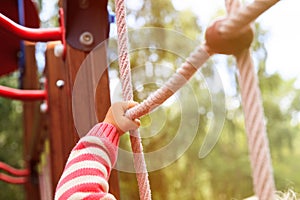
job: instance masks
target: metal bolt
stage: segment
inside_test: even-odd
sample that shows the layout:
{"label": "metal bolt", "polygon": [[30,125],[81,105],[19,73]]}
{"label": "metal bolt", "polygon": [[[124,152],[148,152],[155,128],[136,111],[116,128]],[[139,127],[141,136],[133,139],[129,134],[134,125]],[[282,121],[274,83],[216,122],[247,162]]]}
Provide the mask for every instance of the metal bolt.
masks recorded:
{"label": "metal bolt", "polygon": [[60,57],[62,57],[64,52],[64,48],[63,44],[57,44],[56,46],[55,44],[54,51],[54,55],[59,58]]}
{"label": "metal bolt", "polygon": [[79,0],[79,7],[82,9],[87,9],[89,7],[90,1],[88,0]]}
{"label": "metal bolt", "polygon": [[40,110],[42,113],[46,113],[48,110],[48,106],[46,102],[42,102],[44,103],[40,104]]}
{"label": "metal bolt", "polygon": [[88,46],[92,44],[93,42],[93,35],[89,32],[85,32],[81,34],[79,40],[81,44]]}
{"label": "metal bolt", "polygon": [[62,80],[57,80],[56,85],[58,88],[62,88],[64,86],[65,82]]}
{"label": "metal bolt", "polygon": [[46,82],[46,78],[45,77],[41,77],[39,80],[40,85],[41,84],[45,84]]}

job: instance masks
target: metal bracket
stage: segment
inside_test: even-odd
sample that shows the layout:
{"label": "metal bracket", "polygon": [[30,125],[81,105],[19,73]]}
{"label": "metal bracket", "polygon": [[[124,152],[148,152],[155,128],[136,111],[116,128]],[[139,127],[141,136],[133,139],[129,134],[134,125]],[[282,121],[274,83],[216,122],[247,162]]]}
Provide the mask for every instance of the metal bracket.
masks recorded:
{"label": "metal bracket", "polygon": [[63,5],[65,16],[66,36],[66,40],[69,45],[79,50],[86,51],[86,52],[90,51],[103,41],[108,38],[109,32],[109,20],[107,6],[107,0],[64,0]]}

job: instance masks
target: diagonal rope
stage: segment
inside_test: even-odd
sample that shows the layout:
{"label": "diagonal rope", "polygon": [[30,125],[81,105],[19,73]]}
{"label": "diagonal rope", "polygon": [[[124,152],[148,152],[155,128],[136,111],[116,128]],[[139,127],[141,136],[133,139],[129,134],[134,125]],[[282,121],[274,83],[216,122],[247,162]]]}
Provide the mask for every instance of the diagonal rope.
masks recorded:
{"label": "diagonal rope", "polygon": [[235,14],[233,13],[236,13],[240,7],[240,1],[236,0],[225,0],[225,5],[227,12],[227,16],[231,16]]}
{"label": "diagonal rope", "polygon": [[[118,35],[118,48],[120,71],[120,79],[121,77],[123,96],[124,100],[133,100],[133,95],[131,79],[131,75],[128,45],[128,39],[126,21],[126,9],[124,0],[115,0],[116,8],[117,29]],[[135,167],[139,190],[140,199],[145,200],[151,200],[151,193],[147,170],[143,152],[143,148],[140,135],[139,130],[130,131],[130,139],[133,153],[134,163],[134,167]]]}
{"label": "diagonal rope", "polygon": [[204,46],[198,46],[190,55],[187,59],[187,61],[183,63],[179,69],[177,69],[176,73],[172,75],[166,83],[160,88],[150,95],[143,102],[127,111],[126,116],[132,119],[140,117],[148,113],[160,105],[165,101],[171,96],[186,83],[201,66],[207,61],[210,56],[208,52],[208,47]]}
{"label": "diagonal rope", "polygon": [[237,58],[237,63],[239,71],[239,81],[243,107],[245,118],[245,124],[247,133],[248,141],[248,145],[252,170],[254,191],[255,191],[257,197],[261,200],[273,200],[275,192],[275,186],[272,166],[268,140],[265,127],[263,106],[262,106],[260,90],[259,89],[257,77],[255,73],[253,63],[250,54],[250,50],[244,50]]}
{"label": "diagonal rope", "polygon": [[232,38],[241,33],[245,27],[251,23],[253,21],[260,15],[268,9],[277,3],[280,0],[255,0],[255,1],[248,5],[244,7],[242,7],[231,14],[229,16],[227,20],[222,23],[222,25],[219,30],[222,35],[227,38]]}

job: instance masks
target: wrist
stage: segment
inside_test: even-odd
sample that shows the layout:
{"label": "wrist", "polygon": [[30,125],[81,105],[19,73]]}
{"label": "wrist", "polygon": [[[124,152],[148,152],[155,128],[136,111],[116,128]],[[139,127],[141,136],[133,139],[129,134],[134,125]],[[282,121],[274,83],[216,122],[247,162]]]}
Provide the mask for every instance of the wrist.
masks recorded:
{"label": "wrist", "polygon": [[105,138],[109,141],[115,146],[118,146],[119,144],[119,134],[116,127],[112,124],[108,122],[101,122],[103,123],[99,123],[94,126],[87,135],[100,137]]}
{"label": "wrist", "polygon": [[105,118],[103,122],[102,123],[110,124],[111,125],[115,127],[117,132],[120,136],[124,134],[124,131],[121,130],[114,120],[112,120]]}

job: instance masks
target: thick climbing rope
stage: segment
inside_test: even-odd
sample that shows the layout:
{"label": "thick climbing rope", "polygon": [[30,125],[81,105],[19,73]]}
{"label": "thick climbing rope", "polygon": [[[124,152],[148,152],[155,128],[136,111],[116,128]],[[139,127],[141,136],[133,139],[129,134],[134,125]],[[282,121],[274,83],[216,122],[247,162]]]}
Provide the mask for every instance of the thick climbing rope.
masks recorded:
{"label": "thick climbing rope", "polygon": [[278,0],[256,0],[250,4],[246,6],[242,7],[235,12],[231,12],[231,13],[228,17],[222,24],[219,28],[220,33],[225,37],[228,38],[232,38],[236,36],[237,34],[241,33],[242,29],[255,20],[259,16],[268,9],[278,2],[280,1]]}
{"label": "thick climbing rope", "polygon": [[[253,185],[256,196],[262,200],[272,200],[275,196],[275,186],[269,145],[264,120],[264,114],[258,81],[258,77],[255,73],[253,64],[249,49],[246,49],[235,55],[239,72],[239,76],[238,77],[242,99],[247,137],[253,180]],[[221,33],[223,37],[228,38],[228,34],[232,35],[232,30],[247,30],[247,27],[250,28],[250,23],[260,15],[264,11],[273,5],[278,1],[255,1],[251,4],[242,8],[240,4],[239,0],[226,0],[226,8],[229,16],[227,20],[224,20],[220,27]]]}
{"label": "thick climbing rope", "polygon": [[191,54],[181,66],[181,67],[177,69],[176,73],[172,75],[166,83],[160,88],[153,93],[148,96],[143,102],[127,111],[126,116],[133,119],[140,117],[148,113],[160,105],[165,101],[171,96],[186,83],[199,68],[207,61],[210,56],[208,52],[208,47],[204,46],[198,46]]}
{"label": "thick climbing rope", "polygon": [[[118,35],[118,49],[120,72],[120,79],[121,77],[123,96],[124,100],[133,100],[133,95],[131,79],[131,73],[129,56],[128,41],[128,37],[126,21],[126,9],[124,0],[115,0],[116,8],[117,29]],[[140,135],[139,130],[135,130],[130,132],[130,138],[134,161],[134,165],[136,172],[139,190],[140,200],[151,200],[151,193],[149,179],[143,152],[143,148]]]}
{"label": "thick climbing rope", "polygon": [[[258,79],[254,69],[254,67],[250,53],[249,48],[235,55],[239,72],[239,76],[238,77],[244,113],[245,124],[248,141],[249,156],[251,164],[254,190],[257,197],[262,200],[273,200],[275,193],[275,186],[268,140],[266,132],[266,127],[264,121],[264,114],[259,86],[258,85]],[[250,27],[249,23],[253,21],[253,18],[249,17],[250,13],[256,18],[258,12],[254,12],[253,10],[262,10],[271,5],[271,1],[267,2],[255,1],[252,6],[248,6],[249,10],[242,16],[246,16],[248,24],[244,24],[244,27]],[[240,2],[237,0],[226,0],[226,6],[229,17],[233,16],[233,20],[238,14],[245,9],[240,9]],[[246,20],[240,20],[241,23],[237,23],[235,27],[246,22]],[[225,28],[226,24],[231,20],[224,20]],[[258,4],[262,4],[264,6],[258,6]],[[234,30],[234,29],[235,28],[228,28]],[[220,25],[221,29],[222,25]]]}
{"label": "thick climbing rope", "polygon": [[249,50],[244,50],[241,54],[237,56],[237,64],[239,71],[239,79],[240,90],[242,98],[242,102],[244,113],[245,123],[248,140],[248,146],[251,164],[253,180],[253,185],[255,193],[258,198],[262,200],[273,200],[275,193],[275,186],[272,167],[268,141],[264,120],[264,115],[259,86],[258,87],[258,82]]}

